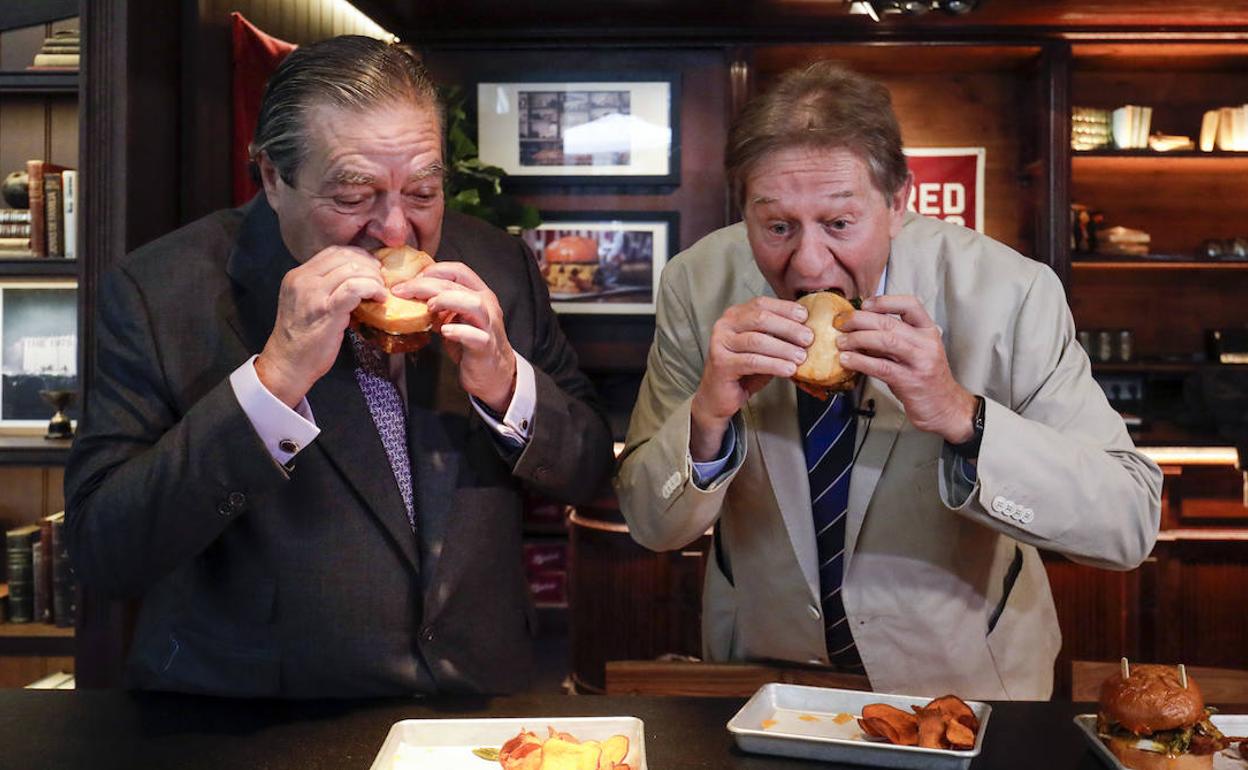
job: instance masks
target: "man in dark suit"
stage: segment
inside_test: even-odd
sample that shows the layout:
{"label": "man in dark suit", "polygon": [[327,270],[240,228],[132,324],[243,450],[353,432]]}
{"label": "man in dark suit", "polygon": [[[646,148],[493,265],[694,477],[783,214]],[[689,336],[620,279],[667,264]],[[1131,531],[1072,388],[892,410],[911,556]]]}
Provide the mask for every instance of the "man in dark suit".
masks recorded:
{"label": "man in dark suit", "polygon": [[[126,671],[131,686],[230,695],[311,697],[446,692],[505,692],[524,688],[530,673],[533,618],[521,561],[521,489],[573,502],[592,496],[611,468],[610,431],[556,321],[532,256],[517,240],[476,220],[444,211],[442,120],[436,94],[423,69],[404,49],[364,37],[341,37],[299,49],[286,60],[267,86],[252,150],[265,192],[240,209],[213,214],[131,253],[107,274],[100,289],[98,378],[66,472],[68,533],[78,579],[109,595],[143,598]],[[362,300],[386,296],[374,249],[406,244],[436,255],[437,264],[392,291],[425,302],[445,322],[433,344],[414,355],[376,353],[348,331],[350,311]]]}

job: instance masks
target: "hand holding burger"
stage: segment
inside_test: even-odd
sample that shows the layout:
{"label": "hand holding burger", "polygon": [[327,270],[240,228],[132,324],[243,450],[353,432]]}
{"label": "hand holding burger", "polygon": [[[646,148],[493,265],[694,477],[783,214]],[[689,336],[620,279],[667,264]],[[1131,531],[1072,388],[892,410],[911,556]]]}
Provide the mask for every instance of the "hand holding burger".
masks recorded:
{"label": "hand holding burger", "polygon": [[399,283],[413,279],[428,267],[434,264],[434,260],[424,252],[405,245],[396,248],[384,247],[373,253],[380,262],[380,272],[387,291],[384,301],[362,300],[351,315],[352,325],[364,340],[387,353],[415,351],[427,344],[433,331],[433,315],[425,302],[398,297],[390,290]]}
{"label": "hand holding burger", "polygon": [[1123,666],[1125,675],[1116,673],[1105,680],[1101,689],[1097,726],[1099,737],[1123,765],[1134,770],[1207,770],[1213,766],[1213,755],[1227,746],[1224,735],[1208,720],[1212,709],[1207,709],[1200,689],[1189,675],[1182,679],[1176,667],[1143,664],[1131,665],[1128,672]]}

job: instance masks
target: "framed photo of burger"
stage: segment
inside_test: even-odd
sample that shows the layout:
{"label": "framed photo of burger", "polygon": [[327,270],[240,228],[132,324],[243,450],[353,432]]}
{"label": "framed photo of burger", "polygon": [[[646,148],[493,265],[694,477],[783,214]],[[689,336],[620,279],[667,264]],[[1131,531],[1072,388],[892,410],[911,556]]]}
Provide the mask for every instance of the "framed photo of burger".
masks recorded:
{"label": "framed photo of burger", "polygon": [[[0,280],[0,429],[12,433],[44,432],[53,414],[72,402],[71,393],[77,389],[77,289],[74,281],[22,280]],[[77,419],[79,409],[76,404],[66,410],[70,419]]]}
{"label": "framed photo of burger", "polygon": [[522,237],[533,251],[549,290],[553,308],[560,313],[612,314],[645,314],[654,312],[660,274],[668,259],[677,250],[678,214],[674,212],[543,212],[543,225],[523,232]]}
{"label": "framed photo of burger", "polygon": [[639,75],[631,81],[590,80],[575,77],[530,79],[522,82],[478,82],[477,91],[478,150],[481,162],[505,169],[511,182],[534,182],[678,185],[680,173],[678,111],[679,99],[679,77],[675,75]]}

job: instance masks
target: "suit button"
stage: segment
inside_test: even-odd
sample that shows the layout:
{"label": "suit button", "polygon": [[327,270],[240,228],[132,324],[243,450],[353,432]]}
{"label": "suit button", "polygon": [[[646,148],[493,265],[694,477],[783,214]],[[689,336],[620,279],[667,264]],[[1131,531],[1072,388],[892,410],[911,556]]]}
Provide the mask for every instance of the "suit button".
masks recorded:
{"label": "suit button", "polygon": [[241,510],[245,504],[246,498],[244,494],[240,492],[231,492],[228,497],[228,502],[231,507],[236,510]]}
{"label": "suit button", "polygon": [[813,619],[819,619],[821,615],[819,608],[812,604],[813,605],[809,605],[808,610],[810,614]]}
{"label": "suit button", "polygon": [[1033,509],[1028,507],[1023,509],[1019,521],[1024,524],[1030,524],[1034,519],[1035,514]]}
{"label": "suit button", "polygon": [[1000,513],[1005,512],[1005,499],[999,495],[994,497],[991,503],[991,507],[993,511]]}
{"label": "suit button", "polygon": [[434,641],[435,637],[434,630],[430,627],[426,627],[421,633],[421,637],[423,641],[428,642]]}
{"label": "suit button", "polygon": [[235,508],[227,501],[221,501],[217,507],[217,511],[220,515],[229,516],[235,513]]}

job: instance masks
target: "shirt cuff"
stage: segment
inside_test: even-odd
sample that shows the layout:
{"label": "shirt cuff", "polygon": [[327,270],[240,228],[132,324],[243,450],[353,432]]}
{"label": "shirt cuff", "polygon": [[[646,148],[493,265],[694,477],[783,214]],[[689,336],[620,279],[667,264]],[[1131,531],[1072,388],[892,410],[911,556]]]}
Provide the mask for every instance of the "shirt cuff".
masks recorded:
{"label": "shirt cuff", "polygon": [[230,383],[237,400],[273,459],[282,466],[289,466],[296,455],[319,435],[320,430],[316,424],[306,397],[293,410],[267,390],[258,378],[254,363],[258,355],[253,355],[230,375]]}
{"label": "shirt cuff", "polygon": [[950,500],[953,504],[954,509],[960,508],[970,497],[974,491],[978,477],[976,464],[950,451],[947,456],[953,460],[946,465],[946,483],[950,493]]}
{"label": "shirt cuff", "polygon": [[515,390],[506,413],[501,417],[474,396],[469,398],[474,408],[486,423],[501,437],[516,445],[523,446],[527,444],[532,434],[532,424],[536,398],[536,386],[534,370],[529,362],[513,350],[516,368],[516,377]]}
{"label": "shirt cuff", "polygon": [[730,421],[721,446],[721,450],[718,457],[713,460],[702,462],[693,461],[690,456],[694,484],[701,489],[706,489],[720,476],[728,464],[735,449],[736,440],[734,424]]}

